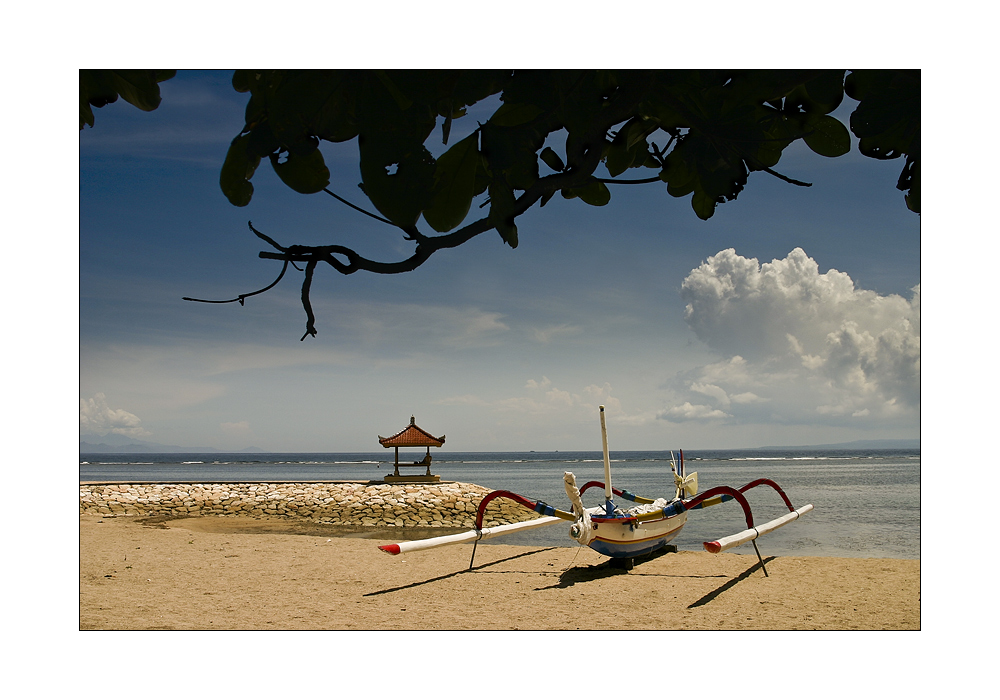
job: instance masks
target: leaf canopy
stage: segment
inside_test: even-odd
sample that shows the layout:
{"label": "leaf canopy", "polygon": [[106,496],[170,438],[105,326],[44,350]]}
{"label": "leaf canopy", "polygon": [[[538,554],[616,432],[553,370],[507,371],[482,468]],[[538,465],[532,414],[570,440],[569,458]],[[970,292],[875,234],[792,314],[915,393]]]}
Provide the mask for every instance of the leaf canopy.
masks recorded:
{"label": "leaf canopy", "polygon": [[[235,91],[249,94],[243,126],[231,143],[220,173],[221,192],[236,206],[246,206],[253,198],[252,178],[264,157],[287,187],[306,195],[323,191],[361,211],[398,227],[417,245],[413,257],[397,263],[372,262],[341,246],[283,248],[253,229],[279,252],[260,255],[290,262],[305,261],[307,283],[317,262],[324,261],[346,274],[361,269],[387,274],[414,269],[438,249],[460,245],[478,234],[494,229],[511,248],[518,245],[517,218],[537,203],[543,207],[556,193],[592,206],[605,206],[613,199],[610,185],[659,183],[671,197],[686,198],[699,219],[711,219],[719,205],[735,200],[747,185],[750,173],[761,172],[804,186],[776,171],[786,147],[801,139],[816,155],[834,158],[850,152],[852,132],[863,155],[880,160],[906,158],[897,183],[910,210],[920,212],[920,70],[514,70],[236,70],[231,78]],[[154,110],[160,101],[159,84],[175,72],[85,70],[80,72],[80,124],[94,125],[93,110],[121,97],[142,110]],[[357,141],[359,187],[380,217],[329,191],[330,175],[320,144]],[[453,124],[468,116],[469,108],[492,96],[500,106],[469,135],[448,146]],[[846,96],[858,102],[846,125],[832,115]],[[436,158],[427,145],[438,133],[446,149]],[[467,222],[475,199],[484,195],[479,219]],[[310,319],[307,334],[314,333],[306,283],[302,298]],[[438,235],[420,234],[420,219]],[[640,170],[640,177],[623,177],[631,170]]]}
{"label": "leaf canopy", "polygon": [[[529,70],[236,71],[233,87],[251,93],[243,134],[251,137],[250,155],[295,154],[286,160],[270,158],[276,171],[296,169],[282,180],[298,192],[314,192],[326,187],[319,142],[357,140],[362,190],[377,211],[400,228],[413,228],[421,218],[440,234],[462,226],[477,195],[489,192],[488,219],[504,240],[513,245],[512,221],[533,203],[557,191],[595,207],[606,205],[612,196],[607,184],[631,169],[653,169],[671,196],[687,198],[699,218],[710,219],[719,204],[736,199],[747,184],[749,173],[777,167],[785,147],[799,139],[820,156],[837,157],[851,150],[849,129],[829,113],[841,105],[845,92],[845,70],[580,71]],[[847,83],[862,101],[850,122],[865,154],[882,159],[913,150],[912,134],[919,131],[919,112],[894,102],[900,96],[919,104],[919,81],[896,78],[894,71],[848,74]],[[501,106],[469,136],[436,159],[425,146],[439,124],[446,143],[454,120],[465,117],[469,105],[498,94]],[[232,181],[223,191],[238,207],[247,204],[251,190]],[[905,191],[918,187],[919,171],[911,167]],[[247,184],[255,171],[247,167]]]}
{"label": "leaf canopy", "polygon": [[[738,198],[751,172],[775,169],[786,146],[800,139],[816,154],[835,158],[850,151],[850,131],[831,114],[847,95],[859,102],[849,122],[863,155],[883,160],[907,156],[898,184],[913,211],[919,211],[920,72],[915,70],[344,70],[236,70],[232,82],[235,90],[249,94],[244,127],[231,146],[219,180],[224,194],[236,207],[248,205],[253,193],[251,182],[260,159],[266,156],[281,180],[295,191],[308,194],[324,190],[330,179],[319,144],[357,140],[361,190],[383,216],[404,230],[418,225],[421,216],[434,232],[447,233],[463,225],[475,197],[489,191],[489,219],[509,244],[513,238],[505,221],[556,192],[594,206],[605,206],[612,196],[607,184],[632,169],[653,170],[669,195],[688,199],[699,218],[710,219],[718,205]],[[80,71],[81,126],[94,123],[92,108],[115,101],[119,95],[143,110],[155,109],[160,99],[158,83],[172,76],[175,71]],[[500,96],[500,107],[470,135],[435,158],[425,144],[438,127],[446,145],[454,120],[465,118],[469,107],[491,96]]]}
{"label": "leaf canopy", "polygon": [[79,74],[80,126],[81,131],[85,124],[93,127],[95,122],[92,107],[100,107],[116,102],[119,96],[132,105],[144,111],[151,111],[160,105],[161,99],[158,83],[173,78],[177,71],[171,70],[101,70],[82,69]]}

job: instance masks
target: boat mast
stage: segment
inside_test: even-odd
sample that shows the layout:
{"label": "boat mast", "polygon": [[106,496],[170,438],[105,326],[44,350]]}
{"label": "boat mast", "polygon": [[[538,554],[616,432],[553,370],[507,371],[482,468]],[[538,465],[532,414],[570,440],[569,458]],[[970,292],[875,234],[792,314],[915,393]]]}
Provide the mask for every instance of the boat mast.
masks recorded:
{"label": "boat mast", "polygon": [[606,510],[610,518],[612,511],[612,499],[613,493],[611,479],[609,454],[605,413],[605,408],[603,404],[600,407],[600,418],[602,434],[603,453],[605,484]]}

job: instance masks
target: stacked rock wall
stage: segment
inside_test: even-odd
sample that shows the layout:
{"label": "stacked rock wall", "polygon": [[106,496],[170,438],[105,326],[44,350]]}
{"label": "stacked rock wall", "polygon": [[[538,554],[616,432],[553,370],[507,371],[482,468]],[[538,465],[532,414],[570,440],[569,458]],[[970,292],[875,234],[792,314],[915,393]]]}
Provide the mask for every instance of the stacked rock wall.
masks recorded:
{"label": "stacked rock wall", "polygon": [[[429,484],[325,483],[80,484],[80,513],[110,516],[238,516],[255,518],[284,517],[336,525],[387,527],[473,527],[477,508],[482,498],[491,490],[477,485],[457,482]],[[487,508],[483,526],[492,526],[533,519],[538,515],[506,499],[494,499]]]}

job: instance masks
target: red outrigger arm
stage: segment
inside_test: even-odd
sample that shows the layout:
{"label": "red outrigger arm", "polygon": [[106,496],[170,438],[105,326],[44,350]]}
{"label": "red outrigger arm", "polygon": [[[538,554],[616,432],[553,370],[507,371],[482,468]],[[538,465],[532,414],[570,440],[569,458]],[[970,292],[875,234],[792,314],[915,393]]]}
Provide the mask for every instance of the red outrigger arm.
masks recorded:
{"label": "red outrigger arm", "polygon": [[[704,544],[708,551],[716,553],[753,539],[793,520],[812,509],[811,504],[795,510],[787,496],[777,484],[768,479],[758,479],[738,489],[727,486],[715,487],[691,499],[672,502],[667,508],[675,512],[669,514],[712,506],[730,500],[736,500],[743,509],[748,529],[730,537]],[[533,528],[554,523],[560,520],[575,522],[580,516],[572,512],[562,511],[541,501],[533,501],[519,494],[503,490],[497,490],[486,495],[478,506],[474,531],[411,542],[379,546],[382,551],[393,554],[468,541],[474,542],[518,530]],[[759,485],[767,485],[777,491],[791,512],[787,515],[758,527],[754,526],[752,511],[743,493]],[[506,498],[543,516],[535,520],[484,529],[483,524],[486,509],[489,503],[496,498]],[[639,497],[627,491],[613,489],[613,493],[628,500],[645,504],[654,503],[652,499]],[[605,488],[605,483],[592,481],[584,485],[581,492],[593,487]],[[623,518],[630,521],[636,518]]]}
{"label": "red outrigger arm", "polygon": [[485,512],[487,506],[493,499],[501,497],[511,500],[528,509],[545,516],[554,516],[571,522],[576,520],[578,516],[572,513],[557,509],[541,501],[533,501],[513,492],[502,490],[496,490],[486,495],[478,506],[475,524],[475,530],[481,530]]}
{"label": "red outrigger arm", "polygon": [[[728,549],[754,540],[761,535],[766,534],[787,524],[813,509],[812,503],[795,510],[790,500],[781,488],[770,479],[762,478],[751,482],[736,490],[726,487],[712,489],[686,503],[688,509],[706,507],[732,498],[740,502],[747,517],[747,530],[718,540],[702,543],[708,552],[717,554]],[[755,526],[747,503],[742,493],[761,485],[770,486],[779,494],[789,510],[788,514],[759,526]]]}
{"label": "red outrigger arm", "polygon": [[[703,507],[708,507],[701,505],[706,501],[718,496],[723,496],[716,502],[721,502],[732,499],[736,500],[741,506],[744,512],[747,525],[748,528],[753,528],[753,516],[749,503],[743,495],[742,489],[738,490],[728,486],[717,486],[689,500],[684,502],[686,511]],[[728,496],[731,498],[724,498]]]}
{"label": "red outrigger arm", "polygon": [[742,493],[759,485],[767,485],[771,487],[779,494],[790,511],[794,511],[795,509],[786,495],[783,491],[776,483],[769,479],[765,478],[761,478],[751,482],[738,489]]}

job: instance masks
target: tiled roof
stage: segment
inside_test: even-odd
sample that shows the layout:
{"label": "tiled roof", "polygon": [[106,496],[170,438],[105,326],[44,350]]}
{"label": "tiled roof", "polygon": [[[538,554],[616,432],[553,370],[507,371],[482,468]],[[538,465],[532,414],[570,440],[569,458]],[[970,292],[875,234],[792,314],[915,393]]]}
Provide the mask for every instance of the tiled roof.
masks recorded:
{"label": "tiled roof", "polygon": [[385,447],[421,447],[426,446],[435,447],[439,447],[443,445],[445,441],[445,436],[435,437],[417,426],[412,416],[411,421],[409,425],[401,431],[389,437],[385,437],[379,436],[379,442]]}

